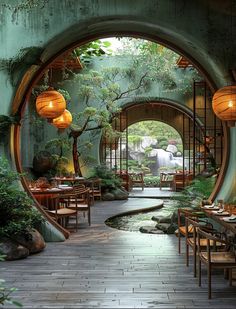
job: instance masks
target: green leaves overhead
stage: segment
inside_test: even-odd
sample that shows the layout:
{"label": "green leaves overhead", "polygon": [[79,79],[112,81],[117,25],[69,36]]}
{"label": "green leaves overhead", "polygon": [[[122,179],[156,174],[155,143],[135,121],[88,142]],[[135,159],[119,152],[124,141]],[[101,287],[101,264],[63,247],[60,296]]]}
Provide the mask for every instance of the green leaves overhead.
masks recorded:
{"label": "green leaves overhead", "polygon": [[112,45],[111,44],[109,41],[105,41],[101,40],[98,39],[98,40],[93,41],[83,45],[75,49],[74,52],[75,55],[80,57],[81,62],[86,65],[90,64],[94,56],[95,57],[100,57],[106,55],[111,55],[112,51],[112,50],[108,48]]}

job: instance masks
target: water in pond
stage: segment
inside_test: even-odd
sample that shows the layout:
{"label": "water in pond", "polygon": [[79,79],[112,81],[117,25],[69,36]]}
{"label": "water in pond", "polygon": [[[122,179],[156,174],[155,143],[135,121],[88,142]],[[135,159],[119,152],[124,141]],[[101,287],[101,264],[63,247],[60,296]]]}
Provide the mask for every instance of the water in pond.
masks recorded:
{"label": "water in pond", "polygon": [[[135,214],[124,215],[120,216],[118,215],[112,218],[107,219],[105,223],[110,227],[122,230],[134,232],[140,231],[140,228],[144,227],[149,226],[154,229],[157,223],[157,222],[151,219],[154,217],[165,217],[173,214],[173,213],[177,208],[177,202],[173,200],[167,199],[166,199],[162,208],[160,209],[155,210],[147,212],[142,212]],[[158,235],[158,230],[157,233]]]}

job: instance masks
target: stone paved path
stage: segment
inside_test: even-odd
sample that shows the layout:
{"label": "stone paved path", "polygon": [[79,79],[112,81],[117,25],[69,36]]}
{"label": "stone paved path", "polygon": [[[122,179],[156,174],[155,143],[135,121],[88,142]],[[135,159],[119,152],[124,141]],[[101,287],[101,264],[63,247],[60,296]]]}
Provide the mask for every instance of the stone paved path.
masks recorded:
{"label": "stone paved path", "polygon": [[213,274],[213,297],[212,301],[207,301],[206,272],[203,273],[203,285],[201,289],[197,285],[197,280],[193,278],[192,267],[186,268],[183,255],[179,256],[177,252],[177,240],[176,236],[143,234],[135,232],[120,231],[106,226],[103,222],[110,216],[123,211],[154,205],[156,201],[152,199],[138,199],[132,198],[127,201],[103,202],[97,202],[92,208],[92,226],[88,227],[86,222],[82,223],[78,232],[71,235],[70,239],[62,243],[48,243],[45,251],[23,260],[0,263],[0,277],[5,278],[10,286],[14,286],[19,289],[15,294],[16,298],[27,308],[236,308],[236,281],[233,287],[228,287],[221,271]]}

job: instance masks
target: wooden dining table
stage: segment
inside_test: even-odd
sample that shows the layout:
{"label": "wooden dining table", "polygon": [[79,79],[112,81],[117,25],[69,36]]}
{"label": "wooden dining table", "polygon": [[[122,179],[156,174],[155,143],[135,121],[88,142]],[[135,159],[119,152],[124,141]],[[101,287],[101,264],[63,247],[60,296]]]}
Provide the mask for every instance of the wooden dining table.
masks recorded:
{"label": "wooden dining table", "polygon": [[55,204],[57,201],[57,197],[60,195],[64,195],[62,194],[67,193],[73,190],[73,187],[71,186],[62,185],[58,185],[58,187],[48,188],[30,188],[30,190],[34,197],[38,202],[41,205],[45,207],[50,210],[56,209],[55,208]]}
{"label": "wooden dining table", "polygon": [[[205,207],[202,207],[202,209],[206,216],[210,218],[221,225],[224,228],[229,231],[231,231],[236,237],[236,220],[229,221],[231,220],[227,219],[226,219],[227,221],[226,222],[224,218],[230,218],[231,215],[227,210],[226,213],[220,214],[216,213],[217,211],[217,209],[209,209]],[[234,214],[235,215],[236,217],[236,214]]]}
{"label": "wooden dining table", "polygon": [[73,185],[77,183],[86,183],[88,180],[86,178],[82,177],[76,177],[78,176],[73,177],[71,176],[67,177],[59,176],[55,176],[57,177],[53,177],[52,180],[56,181],[58,185],[66,183],[71,183],[69,184]]}

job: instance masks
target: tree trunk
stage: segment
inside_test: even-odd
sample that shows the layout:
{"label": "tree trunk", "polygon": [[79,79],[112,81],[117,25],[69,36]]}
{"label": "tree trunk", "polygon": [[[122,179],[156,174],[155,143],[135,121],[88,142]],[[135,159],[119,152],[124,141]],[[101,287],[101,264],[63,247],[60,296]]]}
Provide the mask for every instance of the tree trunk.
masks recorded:
{"label": "tree trunk", "polygon": [[73,159],[74,171],[76,176],[82,177],[82,175],[79,162],[79,155],[77,150],[77,146],[78,136],[73,136],[73,145],[72,149],[73,155]]}

